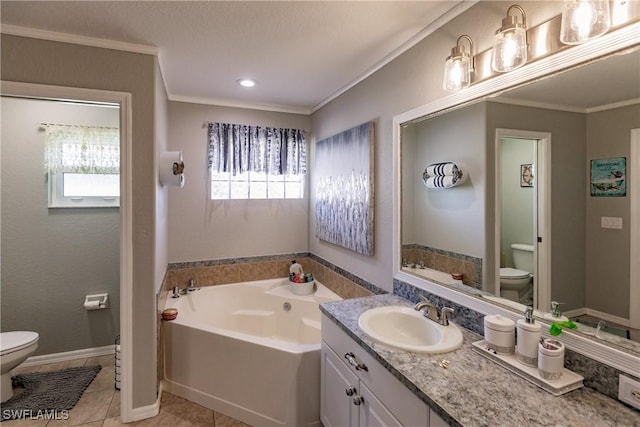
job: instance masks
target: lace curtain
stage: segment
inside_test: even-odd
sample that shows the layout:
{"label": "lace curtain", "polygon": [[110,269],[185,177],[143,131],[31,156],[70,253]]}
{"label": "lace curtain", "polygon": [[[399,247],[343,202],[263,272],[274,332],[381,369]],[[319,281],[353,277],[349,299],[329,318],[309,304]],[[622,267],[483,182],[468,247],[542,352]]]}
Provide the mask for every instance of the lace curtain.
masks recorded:
{"label": "lace curtain", "polygon": [[248,171],[255,172],[262,172],[275,175],[290,174],[302,174],[306,172],[306,143],[304,131],[296,129],[276,128],[220,123],[208,123],[208,167],[217,172],[230,172],[234,175]]}
{"label": "lace curtain", "polygon": [[41,124],[46,133],[45,152],[45,164],[47,171],[56,172],[66,172],[92,174],[118,174],[120,155],[119,128],[55,124]]}

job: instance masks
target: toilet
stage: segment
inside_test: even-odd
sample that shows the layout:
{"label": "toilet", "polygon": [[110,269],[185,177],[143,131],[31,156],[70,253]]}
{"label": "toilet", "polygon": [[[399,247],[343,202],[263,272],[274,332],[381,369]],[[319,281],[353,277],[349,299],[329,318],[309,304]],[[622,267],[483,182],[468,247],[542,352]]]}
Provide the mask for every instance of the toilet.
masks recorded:
{"label": "toilet", "polygon": [[15,331],[11,332],[4,332],[0,333],[0,367],[1,379],[0,402],[5,402],[13,396],[13,392],[11,380],[11,370],[15,368],[23,362],[36,351],[38,346],[39,334],[35,332],[27,331]]}
{"label": "toilet", "polygon": [[533,278],[534,264],[533,266],[534,245],[515,243],[511,245],[512,256],[515,268],[508,267],[504,268],[500,268],[500,296],[507,299],[527,305],[532,304],[533,290]]}

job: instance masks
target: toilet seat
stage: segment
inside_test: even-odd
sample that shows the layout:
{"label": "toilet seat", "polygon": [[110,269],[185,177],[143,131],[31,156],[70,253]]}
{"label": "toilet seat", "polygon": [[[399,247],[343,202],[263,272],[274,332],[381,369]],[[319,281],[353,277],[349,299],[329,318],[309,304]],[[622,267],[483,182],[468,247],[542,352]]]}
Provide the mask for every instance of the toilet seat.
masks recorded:
{"label": "toilet seat", "polygon": [[4,356],[23,349],[32,345],[39,340],[39,334],[31,331],[14,331],[10,332],[6,332],[0,333],[0,356]]}
{"label": "toilet seat", "polygon": [[531,274],[528,272],[523,270],[519,270],[514,268],[506,267],[508,268],[500,268],[500,278],[511,279],[522,279],[530,277]]}

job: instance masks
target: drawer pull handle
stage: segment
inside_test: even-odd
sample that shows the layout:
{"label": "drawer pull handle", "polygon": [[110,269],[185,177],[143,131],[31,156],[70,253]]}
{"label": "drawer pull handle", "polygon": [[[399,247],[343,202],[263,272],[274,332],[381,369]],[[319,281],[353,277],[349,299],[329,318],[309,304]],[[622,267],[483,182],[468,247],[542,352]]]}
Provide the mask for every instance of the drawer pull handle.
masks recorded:
{"label": "drawer pull handle", "polygon": [[344,356],[347,361],[348,361],[350,365],[354,366],[356,370],[361,371],[359,370],[368,371],[368,369],[365,364],[361,364],[356,361],[355,355],[351,352],[347,352]]}
{"label": "drawer pull handle", "polygon": [[352,385],[345,390],[347,396],[353,396],[356,392],[356,390]]}
{"label": "drawer pull handle", "polygon": [[361,396],[357,395],[353,397],[353,404],[357,406],[358,406],[364,403],[364,398]]}

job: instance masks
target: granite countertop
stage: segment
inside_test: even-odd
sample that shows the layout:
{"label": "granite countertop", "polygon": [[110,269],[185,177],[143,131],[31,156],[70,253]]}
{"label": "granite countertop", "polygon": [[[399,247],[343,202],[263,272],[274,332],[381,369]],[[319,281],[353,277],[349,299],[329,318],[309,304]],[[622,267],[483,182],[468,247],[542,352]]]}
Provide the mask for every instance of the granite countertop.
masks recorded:
{"label": "granite countertop", "polygon": [[[586,387],[556,397],[472,350],[472,343],[483,338],[461,327],[464,338],[462,347],[452,352],[438,355],[418,354],[395,349],[372,340],[358,327],[358,317],[365,311],[372,308],[391,305],[412,306],[409,301],[392,294],[386,294],[320,304],[321,311],[352,338],[422,400],[451,425],[460,426],[640,426],[640,413],[615,400]],[[438,363],[446,358],[449,362],[448,369],[441,368]]]}

